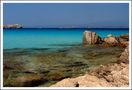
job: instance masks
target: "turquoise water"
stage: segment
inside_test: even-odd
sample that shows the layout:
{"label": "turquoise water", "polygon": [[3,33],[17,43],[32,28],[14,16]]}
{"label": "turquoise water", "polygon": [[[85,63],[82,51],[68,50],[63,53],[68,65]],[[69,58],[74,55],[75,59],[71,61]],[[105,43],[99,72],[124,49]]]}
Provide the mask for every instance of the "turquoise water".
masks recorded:
{"label": "turquoise water", "polygon": [[[4,38],[3,42],[4,46],[3,55],[3,70],[4,68],[3,77],[3,82],[5,87],[17,87],[20,85],[24,85],[21,87],[24,87],[29,84],[23,84],[19,83],[17,78],[26,77],[24,78],[35,77],[41,77],[40,83],[39,84],[37,80],[35,85],[31,83],[30,87],[36,86],[43,87],[47,87],[58,82],[59,81],[63,79],[68,78],[76,77],[82,75],[87,72],[92,68],[97,66],[102,65],[108,64],[116,62],[120,54],[120,53],[124,51],[124,48],[120,47],[108,47],[110,48],[102,47],[83,47],[79,45],[82,43],[83,32],[86,30],[84,29],[5,29],[3,34]],[[105,37],[110,33],[114,35],[115,36],[119,36],[117,35],[128,33],[128,29],[90,29],[90,30],[95,32],[101,36],[101,37]]]}
{"label": "turquoise water", "polygon": [[[81,44],[82,40],[82,38],[83,32],[87,29],[4,29],[3,36],[3,45],[4,49],[22,48],[58,48],[67,47],[71,46],[75,44]],[[118,36],[122,34],[126,34],[130,32],[129,31],[128,29],[90,29],[90,31],[93,31],[100,35],[101,37],[105,37],[109,34],[112,34],[114,36]]]}

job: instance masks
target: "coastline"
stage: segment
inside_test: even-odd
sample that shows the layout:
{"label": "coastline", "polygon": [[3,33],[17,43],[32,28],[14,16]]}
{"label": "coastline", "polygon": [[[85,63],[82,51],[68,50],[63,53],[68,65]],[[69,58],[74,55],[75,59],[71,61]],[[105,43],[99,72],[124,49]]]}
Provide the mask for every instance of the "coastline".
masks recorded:
{"label": "coastline", "polygon": [[[82,77],[84,78],[83,82],[81,79],[81,82],[84,83],[85,78],[83,77],[88,77],[92,78],[93,77],[95,81],[98,80],[99,82],[102,82],[101,85],[112,86],[111,84],[106,85],[107,81],[102,74],[103,80],[99,78],[97,73],[104,72],[104,74],[106,74],[108,70],[105,71],[102,67],[104,68],[109,67],[109,69],[117,67],[123,69],[121,68],[126,67],[128,71],[128,65],[121,64],[115,64],[117,63],[117,59],[120,57],[120,53],[124,51],[124,48],[128,45],[128,42],[129,38],[127,34],[120,35],[119,37],[115,37],[111,35],[107,35],[109,36],[105,38],[102,38],[99,36],[94,32],[87,31],[85,32],[84,32],[82,40],[82,44],[76,45],[74,44],[67,48],[63,48],[56,50],[48,48],[24,48],[4,49],[4,86],[7,87],[28,87],[32,86],[43,87],[47,87],[52,85],[55,87],[62,87],[64,86],[73,87],[73,85],[76,87],[82,86],[80,87],[84,86],[80,84],[80,80],[78,78]],[[69,83],[68,85],[64,84],[64,85],[60,82],[65,83],[65,79],[67,83],[67,79]],[[100,83],[98,84],[93,84],[93,86],[100,86]],[[80,76],[86,73],[86,72],[90,73],[83,76]],[[70,83],[75,81],[75,83],[70,84]],[[94,69],[92,68],[97,68],[98,69]],[[90,74],[94,74],[95,75],[90,75]],[[64,46],[64,44],[61,45]],[[88,34],[91,33],[93,34]],[[87,45],[82,45],[85,44]],[[104,66],[99,66],[102,65]],[[108,71],[111,72],[113,71]]]}
{"label": "coastline", "polygon": [[7,88],[14,89],[31,89],[36,88],[40,89],[53,88],[57,89],[62,88],[70,89],[71,88],[84,89],[105,88],[109,89],[115,88],[119,89],[124,88],[130,88],[131,80],[131,66],[130,68],[131,62],[130,52],[131,46],[131,19],[131,11],[130,2],[112,2],[106,2],[102,1],[96,2],[81,2],[83,1],[75,2],[48,2],[22,2],[18,2],[13,1],[8,3],[4,2],[2,4],[2,25],[0,25],[2,30],[2,52],[1,56],[2,62],[2,88],[9,89]]}
{"label": "coastline", "polygon": [[116,63],[112,64],[102,65],[92,68],[90,71],[83,75],[75,78],[70,78],[64,79],[60,81],[53,85],[50,86],[53,87],[129,87],[129,56],[128,58],[129,54],[129,49],[128,47],[124,50],[125,51],[121,53],[121,55]]}
{"label": "coastline", "polygon": [[107,47],[115,46],[119,47],[120,46],[126,47],[124,51],[121,53],[119,57],[118,57],[116,62],[102,65],[100,65],[96,67],[90,69],[89,72],[85,72],[87,73],[83,75],[75,78],[68,78],[61,81],[51,86],[52,87],[128,87],[129,85],[129,39],[128,35],[125,35],[125,34],[118,37],[113,37],[112,34],[107,35],[107,37],[102,39],[101,37],[94,32],[89,31],[85,31],[83,34],[83,44],[85,45],[89,45],[100,44]]}

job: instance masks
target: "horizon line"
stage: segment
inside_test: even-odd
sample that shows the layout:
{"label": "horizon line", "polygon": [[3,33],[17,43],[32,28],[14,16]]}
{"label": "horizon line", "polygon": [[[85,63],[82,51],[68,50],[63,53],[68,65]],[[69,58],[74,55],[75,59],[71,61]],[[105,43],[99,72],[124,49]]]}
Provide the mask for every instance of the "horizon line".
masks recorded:
{"label": "horizon line", "polygon": [[106,29],[104,28],[111,29],[115,29],[113,28],[119,29],[117,28],[122,29],[120,28],[124,29],[127,28],[128,29],[130,27],[90,27],[92,28],[88,27],[90,28],[86,27],[23,27],[21,28],[2,28],[5,29],[27,29],[25,28],[30,29],[95,29],[93,28],[98,29],[104,29],[102,28]]}

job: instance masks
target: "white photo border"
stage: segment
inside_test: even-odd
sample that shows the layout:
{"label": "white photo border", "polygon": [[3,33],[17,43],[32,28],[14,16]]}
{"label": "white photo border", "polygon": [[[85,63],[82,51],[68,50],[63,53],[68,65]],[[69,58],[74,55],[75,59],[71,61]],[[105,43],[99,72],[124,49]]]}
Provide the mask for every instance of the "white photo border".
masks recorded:
{"label": "white photo border", "polygon": [[[1,1],[1,23],[0,27],[1,25],[1,35],[0,33],[1,39],[1,58],[0,56],[1,60],[1,89],[7,89],[11,90],[12,88],[12,90],[25,89],[33,89],[31,90],[36,89],[131,89],[131,49],[132,51],[131,46],[131,37],[132,39],[131,34],[131,29],[132,31],[131,22],[131,7],[132,9],[131,5],[131,1]],[[129,5],[129,87],[3,87],[3,4],[5,3],[128,3]]]}

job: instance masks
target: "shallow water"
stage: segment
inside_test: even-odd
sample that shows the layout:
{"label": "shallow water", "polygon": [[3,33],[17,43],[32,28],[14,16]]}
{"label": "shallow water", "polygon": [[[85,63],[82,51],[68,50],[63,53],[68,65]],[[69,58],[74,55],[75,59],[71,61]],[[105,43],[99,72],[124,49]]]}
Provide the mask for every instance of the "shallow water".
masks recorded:
{"label": "shallow water", "polygon": [[118,57],[123,50],[123,48],[115,47],[111,47],[107,48],[94,46],[95,47],[83,47],[79,45],[78,45],[68,48],[58,49],[53,51],[52,49],[40,49],[42,48],[36,49],[31,48],[29,49],[5,49],[4,52],[4,86],[18,86],[16,85],[15,84],[15,79],[18,77],[32,75],[38,76],[38,75],[44,78],[42,83],[35,86],[45,87],[49,86],[65,78],[79,76],[89,71],[90,69],[91,68],[102,64],[115,63]]}

